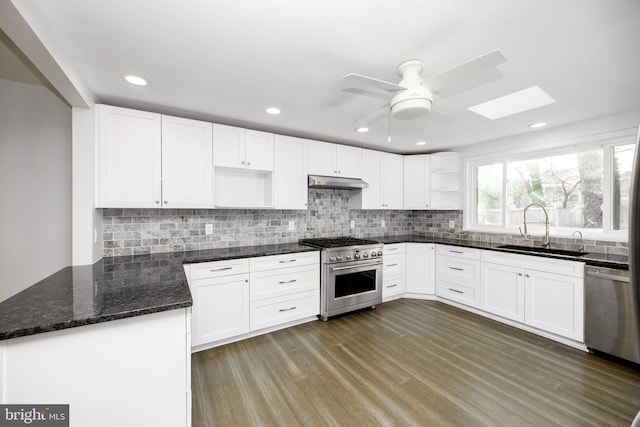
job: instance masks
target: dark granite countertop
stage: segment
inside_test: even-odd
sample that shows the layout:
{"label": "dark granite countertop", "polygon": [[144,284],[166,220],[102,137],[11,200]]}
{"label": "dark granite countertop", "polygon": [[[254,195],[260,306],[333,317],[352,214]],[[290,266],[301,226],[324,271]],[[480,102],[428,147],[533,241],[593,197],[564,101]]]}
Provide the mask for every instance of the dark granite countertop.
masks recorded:
{"label": "dark granite countertop", "polygon": [[244,247],[104,258],[93,265],[66,267],[10,298],[0,303],[0,340],[42,333],[192,306],[192,299],[183,268],[183,263],[192,263],[310,251],[317,249],[293,243],[287,244]]}
{"label": "dark granite countertop", "polygon": [[[368,237],[370,239],[386,244],[409,242],[418,243],[433,243],[464,247],[483,249],[510,253],[525,254],[521,251],[499,248],[505,243],[497,243],[483,242],[466,239],[450,239],[423,237],[408,235],[402,236],[390,236]],[[584,262],[588,265],[600,267],[624,270],[628,270],[629,266],[628,261],[628,256],[624,255],[619,255],[599,253],[588,253],[583,256],[568,256],[545,253],[527,253],[525,255]]]}

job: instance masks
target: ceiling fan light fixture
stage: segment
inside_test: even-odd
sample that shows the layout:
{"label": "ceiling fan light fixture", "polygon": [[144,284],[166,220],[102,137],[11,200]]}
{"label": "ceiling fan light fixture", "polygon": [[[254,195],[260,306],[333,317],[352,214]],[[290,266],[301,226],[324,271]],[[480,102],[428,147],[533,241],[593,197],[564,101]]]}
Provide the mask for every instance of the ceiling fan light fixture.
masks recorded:
{"label": "ceiling fan light fixture", "polygon": [[396,103],[391,106],[391,111],[393,118],[401,120],[411,120],[422,116],[429,112],[432,104],[431,100],[424,98],[414,98],[412,99],[406,99]]}

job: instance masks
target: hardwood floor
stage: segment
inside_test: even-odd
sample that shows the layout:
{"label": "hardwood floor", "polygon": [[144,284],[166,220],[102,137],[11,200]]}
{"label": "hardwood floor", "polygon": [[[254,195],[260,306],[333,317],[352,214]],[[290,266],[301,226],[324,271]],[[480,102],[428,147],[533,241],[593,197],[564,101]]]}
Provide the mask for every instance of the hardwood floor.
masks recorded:
{"label": "hardwood floor", "polygon": [[640,406],[640,368],[628,366],[576,350],[438,302],[403,299],[379,305],[376,310],[355,313],[325,322],[313,322],[194,354],[192,360],[193,426],[372,426],[376,425],[421,426],[629,426]]}

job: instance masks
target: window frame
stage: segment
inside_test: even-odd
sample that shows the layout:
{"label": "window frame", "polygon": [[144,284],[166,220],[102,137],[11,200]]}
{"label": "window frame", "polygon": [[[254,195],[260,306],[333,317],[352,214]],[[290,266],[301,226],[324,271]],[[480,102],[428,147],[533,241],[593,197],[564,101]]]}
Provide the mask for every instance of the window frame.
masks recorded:
{"label": "window frame", "polygon": [[[550,228],[550,235],[557,237],[571,238],[571,234],[577,230],[583,234],[584,239],[594,240],[628,242],[628,230],[612,230],[613,177],[612,173],[614,157],[614,148],[618,146],[635,144],[636,134],[628,129],[618,131],[596,135],[588,141],[576,144],[546,147],[538,150],[511,150],[489,155],[476,156],[463,158],[464,166],[464,209],[468,214],[464,216],[464,224],[463,231],[502,234],[513,234],[520,235],[517,225],[507,226],[506,222],[507,184],[507,166],[509,162],[521,161],[553,156],[599,150],[603,151],[603,198],[602,202],[603,210],[603,225],[602,229],[554,227]],[[477,207],[476,175],[478,167],[501,163],[502,169],[501,225],[476,224]],[[533,235],[538,235],[537,228]]]}

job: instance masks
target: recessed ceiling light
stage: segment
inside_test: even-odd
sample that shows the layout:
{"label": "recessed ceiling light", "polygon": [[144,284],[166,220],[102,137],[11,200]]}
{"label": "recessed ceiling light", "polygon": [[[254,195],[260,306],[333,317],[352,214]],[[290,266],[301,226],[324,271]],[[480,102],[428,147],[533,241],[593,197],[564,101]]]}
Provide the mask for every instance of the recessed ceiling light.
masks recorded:
{"label": "recessed ceiling light", "polygon": [[557,102],[537,85],[529,88],[506,95],[468,108],[470,111],[492,120],[530,110]]}
{"label": "recessed ceiling light", "polygon": [[273,107],[268,107],[266,110],[267,113],[273,115],[277,115],[281,113],[281,111],[279,108]]}
{"label": "recessed ceiling light", "polygon": [[355,129],[357,131],[355,132],[361,133],[365,133],[369,131],[369,128],[365,127],[359,127]]}
{"label": "recessed ceiling light", "polygon": [[528,127],[534,129],[544,127],[548,124],[544,122],[539,122],[537,123],[529,124]]}
{"label": "recessed ceiling light", "polygon": [[125,74],[121,76],[123,77],[122,78],[129,83],[138,86],[147,86],[149,83],[149,81],[143,77],[131,74]]}
{"label": "recessed ceiling light", "polygon": [[426,145],[426,142],[424,141],[420,141],[416,142],[416,145],[420,146],[425,145]]}

